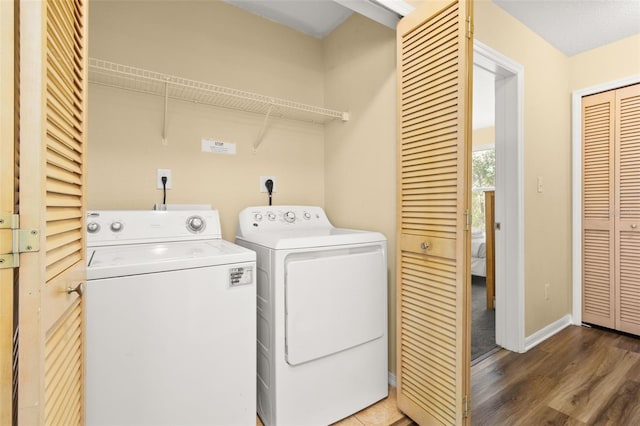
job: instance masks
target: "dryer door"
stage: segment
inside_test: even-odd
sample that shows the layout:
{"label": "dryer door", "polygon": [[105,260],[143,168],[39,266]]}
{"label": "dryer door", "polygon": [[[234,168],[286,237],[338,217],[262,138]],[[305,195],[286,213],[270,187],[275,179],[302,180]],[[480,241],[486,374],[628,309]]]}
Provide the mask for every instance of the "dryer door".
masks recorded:
{"label": "dryer door", "polygon": [[285,261],[286,360],[291,365],[297,365],[347,349],[384,336],[387,325],[387,273],[385,244],[367,247],[302,253],[289,255]]}

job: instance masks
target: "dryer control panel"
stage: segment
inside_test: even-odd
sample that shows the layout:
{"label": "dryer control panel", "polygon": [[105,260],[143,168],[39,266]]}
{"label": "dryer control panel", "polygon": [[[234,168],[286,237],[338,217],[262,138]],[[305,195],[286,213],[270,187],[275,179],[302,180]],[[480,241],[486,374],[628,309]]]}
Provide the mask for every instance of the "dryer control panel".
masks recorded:
{"label": "dryer control panel", "polygon": [[272,231],[282,230],[296,228],[333,228],[323,209],[316,206],[288,206],[263,206],[249,207],[240,212],[239,217],[239,235],[243,235],[247,232],[254,232],[259,230]]}

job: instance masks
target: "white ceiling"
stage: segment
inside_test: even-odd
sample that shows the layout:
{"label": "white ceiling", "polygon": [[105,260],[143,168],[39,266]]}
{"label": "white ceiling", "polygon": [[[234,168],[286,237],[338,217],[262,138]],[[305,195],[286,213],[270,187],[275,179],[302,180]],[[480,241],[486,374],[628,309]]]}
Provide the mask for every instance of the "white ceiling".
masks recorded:
{"label": "white ceiling", "polygon": [[496,4],[528,27],[566,55],[571,56],[640,33],[640,0],[493,0]]}
{"label": "white ceiling", "polygon": [[[640,33],[640,0],[492,0],[500,7],[568,56],[588,50]],[[318,38],[323,38],[355,11],[393,28],[399,17],[409,12],[413,7],[401,0],[224,0],[229,3]]]}

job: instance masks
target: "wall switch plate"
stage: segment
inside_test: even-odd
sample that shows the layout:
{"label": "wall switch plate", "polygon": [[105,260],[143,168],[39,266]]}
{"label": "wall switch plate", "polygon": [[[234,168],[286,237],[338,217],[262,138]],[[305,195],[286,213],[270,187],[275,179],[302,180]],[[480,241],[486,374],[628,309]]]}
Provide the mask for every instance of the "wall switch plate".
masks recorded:
{"label": "wall switch plate", "polygon": [[265,183],[270,178],[273,182],[273,188],[272,192],[275,193],[277,188],[276,180],[276,176],[260,176],[260,192],[263,193],[268,193]]}
{"label": "wall switch plate", "polygon": [[165,176],[167,177],[166,188],[167,189],[171,189],[172,187],[171,169],[157,169],[157,189],[163,189],[162,177]]}

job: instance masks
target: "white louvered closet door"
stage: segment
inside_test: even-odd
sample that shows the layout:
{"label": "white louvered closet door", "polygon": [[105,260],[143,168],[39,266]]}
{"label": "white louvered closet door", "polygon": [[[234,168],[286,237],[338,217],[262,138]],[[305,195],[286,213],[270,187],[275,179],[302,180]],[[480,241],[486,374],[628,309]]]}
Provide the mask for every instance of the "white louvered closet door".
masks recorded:
{"label": "white louvered closet door", "polygon": [[616,276],[616,328],[621,331],[640,335],[640,84],[616,90],[615,110],[616,114],[615,136],[616,144],[615,154],[616,170],[615,177],[616,199],[615,212],[616,210],[615,231],[617,249],[615,266]]}
{"label": "white louvered closet door", "polygon": [[22,425],[84,425],[84,394],[83,303],[79,293],[69,292],[85,280],[84,200],[85,188],[84,168],[86,151],[87,49],[87,0],[21,0],[19,4],[20,61],[19,126],[20,187],[19,196],[20,227],[35,233],[39,242],[39,251],[20,254],[19,282],[18,423]]}
{"label": "white louvered closet door", "polygon": [[583,98],[583,189],[583,321],[618,330],[640,335],[640,83],[632,86],[588,96]]}
{"label": "white louvered closet door", "polygon": [[469,424],[470,356],[470,245],[467,223],[470,200],[470,144],[472,44],[472,3],[468,1],[434,1],[424,3],[400,22],[397,30],[398,74],[398,243],[397,311],[398,333],[397,399],[399,408],[420,424],[439,424],[446,425]]}

